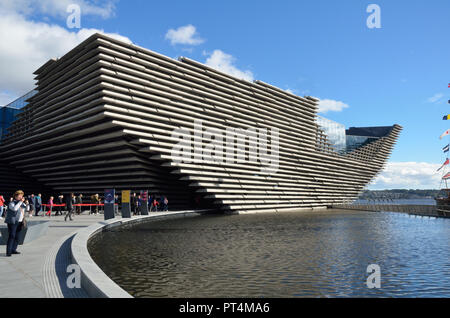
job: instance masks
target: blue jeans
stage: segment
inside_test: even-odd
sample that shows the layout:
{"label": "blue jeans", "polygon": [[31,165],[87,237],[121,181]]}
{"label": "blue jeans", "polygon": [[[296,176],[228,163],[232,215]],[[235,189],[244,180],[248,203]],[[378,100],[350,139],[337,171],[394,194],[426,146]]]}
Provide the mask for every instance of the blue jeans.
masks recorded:
{"label": "blue jeans", "polygon": [[17,249],[19,241],[19,234],[23,227],[23,223],[20,223],[16,224],[8,224],[8,230],[9,234],[7,244],[7,255],[11,255],[12,253],[17,251]]}
{"label": "blue jeans", "polygon": [[3,216],[4,208],[3,206],[0,206],[0,217],[2,217]]}

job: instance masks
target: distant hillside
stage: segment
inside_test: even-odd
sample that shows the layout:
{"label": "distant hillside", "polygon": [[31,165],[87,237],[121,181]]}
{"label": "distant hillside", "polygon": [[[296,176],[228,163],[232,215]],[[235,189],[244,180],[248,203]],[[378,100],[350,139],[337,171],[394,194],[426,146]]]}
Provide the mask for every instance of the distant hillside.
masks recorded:
{"label": "distant hillside", "polygon": [[363,200],[374,199],[416,199],[433,198],[437,196],[440,190],[417,190],[409,189],[411,190],[401,189],[395,190],[367,190],[363,192],[363,194],[358,198]]}

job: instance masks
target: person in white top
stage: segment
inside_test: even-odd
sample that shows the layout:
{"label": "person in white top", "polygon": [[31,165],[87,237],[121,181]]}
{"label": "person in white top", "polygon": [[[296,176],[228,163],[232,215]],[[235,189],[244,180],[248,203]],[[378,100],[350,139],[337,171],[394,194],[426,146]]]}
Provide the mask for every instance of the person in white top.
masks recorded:
{"label": "person in white top", "polygon": [[8,208],[6,213],[5,222],[8,226],[8,233],[7,249],[6,254],[9,258],[12,254],[21,254],[17,250],[19,239],[19,235],[24,226],[26,226],[25,212],[26,208],[24,196],[24,191],[19,190],[14,193],[14,199],[9,203]]}

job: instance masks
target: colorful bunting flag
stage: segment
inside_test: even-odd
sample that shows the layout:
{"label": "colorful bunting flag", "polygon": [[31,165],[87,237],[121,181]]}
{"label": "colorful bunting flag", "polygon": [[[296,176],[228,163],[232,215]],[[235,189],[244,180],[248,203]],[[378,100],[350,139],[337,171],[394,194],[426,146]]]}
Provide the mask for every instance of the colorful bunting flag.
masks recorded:
{"label": "colorful bunting flag", "polygon": [[449,152],[450,148],[450,144],[446,146],[443,148],[443,151],[444,153]]}
{"label": "colorful bunting flag", "polygon": [[447,159],[444,163],[437,171],[439,171],[446,165],[450,164],[450,160],[447,158]]}
{"label": "colorful bunting flag", "polygon": [[440,136],[440,140],[441,139],[446,136],[450,134],[450,129],[448,130],[447,130]]}
{"label": "colorful bunting flag", "polygon": [[445,115],[443,118],[443,120],[450,120],[450,115]]}

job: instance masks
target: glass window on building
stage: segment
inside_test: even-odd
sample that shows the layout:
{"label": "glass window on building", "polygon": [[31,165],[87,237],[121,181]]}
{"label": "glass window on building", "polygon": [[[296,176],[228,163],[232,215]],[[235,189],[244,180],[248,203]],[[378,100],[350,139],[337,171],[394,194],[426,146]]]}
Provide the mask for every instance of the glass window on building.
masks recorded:
{"label": "glass window on building", "polygon": [[7,132],[7,131],[11,124],[16,118],[17,114],[21,113],[21,109],[17,109],[8,107],[4,107],[0,108],[0,140],[4,138],[3,137]]}
{"label": "glass window on building", "polygon": [[351,152],[370,143],[380,138],[376,137],[358,136],[351,135],[348,135],[346,136],[347,146],[347,152]]}
{"label": "glass window on building", "polygon": [[336,152],[340,153],[344,153],[346,150],[346,130],[344,125],[320,116],[317,116],[317,123],[327,136],[329,141],[332,145]]}
{"label": "glass window on building", "polygon": [[347,152],[351,152],[359,148],[367,145],[387,135],[392,131],[393,127],[391,126],[381,126],[379,127],[353,127],[349,128],[346,132],[347,136]]}
{"label": "glass window on building", "polygon": [[13,121],[15,121],[16,117],[28,103],[27,100],[37,94],[37,90],[32,90],[9,104],[5,106],[0,108],[0,141],[7,133],[8,129],[11,125]]}
{"label": "glass window on building", "polygon": [[6,107],[18,109],[22,109],[24,107],[28,104],[27,100],[37,94],[37,90],[33,90],[20,97],[6,106]]}
{"label": "glass window on building", "polygon": [[317,116],[317,123],[323,132],[326,134],[328,142],[331,144],[335,151],[341,154],[349,153],[357,149],[365,146],[389,134],[393,128],[392,126],[368,127],[352,127],[346,130],[344,125],[320,116]]}

